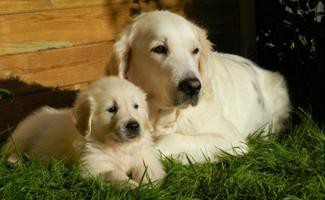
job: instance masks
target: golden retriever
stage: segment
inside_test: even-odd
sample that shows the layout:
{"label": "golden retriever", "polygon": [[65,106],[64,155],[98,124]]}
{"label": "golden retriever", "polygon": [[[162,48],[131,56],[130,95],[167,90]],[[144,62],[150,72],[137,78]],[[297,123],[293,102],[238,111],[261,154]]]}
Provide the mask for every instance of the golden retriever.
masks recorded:
{"label": "golden retriever", "polygon": [[[156,150],[153,145],[148,118],[146,97],[142,90],[126,80],[115,77],[106,77],[92,83],[89,88],[79,94],[72,109],[56,109],[48,107],[43,108],[28,117],[20,123],[8,141],[4,148],[4,152],[9,156],[8,161],[15,163],[20,153],[30,156],[35,156],[40,158],[45,161],[49,161],[52,159],[70,159],[80,163],[82,174],[84,176],[100,176],[105,180],[111,181],[118,184],[127,183],[131,187],[137,186],[145,173],[143,182],[154,181],[162,179],[165,173],[157,155]],[[130,175],[131,179],[127,176]]]}
{"label": "golden retriever", "polygon": [[285,79],[278,73],[262,69],[248,59],[234,55],[214,52],[204,30],[182,17],[167,11],[152,11],[138,16],[120,35],[114,46],[107,70],[107,75],[117,75],[127,79],[143,89],[148,95],[150,119],[154,127],[154,133],[156,137],[156,146],[164,155],[172,155],[186,163],[187,159],[184,154],[189,155],[194,161],[199,162],[205,161],[206,157],[214,159],[217,152],[221,150],[233,154],[245,152],[247,148],[244,142],[248,135],[259,129],[277,131],[282,127],[283,121],[289,116],[290,104]]}

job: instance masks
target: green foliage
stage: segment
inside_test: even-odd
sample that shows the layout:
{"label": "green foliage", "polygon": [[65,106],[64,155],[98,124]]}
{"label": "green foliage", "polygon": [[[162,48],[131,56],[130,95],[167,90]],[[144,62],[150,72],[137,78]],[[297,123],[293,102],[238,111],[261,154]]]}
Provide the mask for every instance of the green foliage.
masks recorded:
{"label": "green foliage", "polygon": [[0,88],[0,100],[3,100],[1,99],[6,100],[12,100],[13,96],[13,94],[9,91],[5,89]]}
{"label": "green foliage", "polygon": [[162,159],[168,173],[163,185],[159,187],[147,185],[130,191],[125,187],[119,188],[95,179],[84,179],[80,177],[76,166],[66,166],[58,161],[48,165],[42,164],[35,160],[29,161],[23,161],[14,167],[7,164],[4,157],[0,158],[0,199],[131,199],[250,199],[314,199],[325,199],[325,139],[324,130],[320,129],[307,115],[301,115],[302,122],[286,131],[281,133],[272,135],[267,139],[259,133],[249,136],[248,143],[251,149],[247,155],[237,157],[228,155],[221,155],[219,163],[207,162],[203,164],[192,164],[184,166],[169,158]]}

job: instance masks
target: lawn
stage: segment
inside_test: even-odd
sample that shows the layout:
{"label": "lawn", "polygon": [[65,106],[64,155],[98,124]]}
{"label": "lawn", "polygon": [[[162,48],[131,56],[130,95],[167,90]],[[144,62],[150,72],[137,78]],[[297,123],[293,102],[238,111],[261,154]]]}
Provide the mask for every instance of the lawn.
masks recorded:
{"label": "lawn", "polygon": [[325,137],[324,130],[312,121],[307,115],[301,114],[299,123],[292,125],[286,131],[270,136],[267,140],[258,133],[254,134],[247,140],[251,149],[249,153],[240,157],[222,155],[218,163],[193,164],[184,166],[170,159],[163,159],[168,174],[162,186],[158,187],[150,185],[143,186],[133,190],[129,190],[125,187],[119,188],[95,179],[85,179],[80,177],[76,166],[67,166],[59,162],[54,162],[48,166],[35,160],[29,161],[25,160],[16,166],[11,166],[6,163],[4,157],[0,157],[0,199],[100,199],[230,199],[307,199],[312,200],[325,199]]}

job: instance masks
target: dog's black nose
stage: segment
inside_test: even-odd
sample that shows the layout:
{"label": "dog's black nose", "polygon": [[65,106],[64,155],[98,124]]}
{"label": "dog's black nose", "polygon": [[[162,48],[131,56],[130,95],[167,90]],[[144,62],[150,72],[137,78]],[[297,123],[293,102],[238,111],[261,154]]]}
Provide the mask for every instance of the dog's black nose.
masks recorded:
{"label": "dog's black nose", "polygon": [[190,79],[186,79],[180,82],[178,86],[178,89],[191,97],[199,94],[201,88],[201,84],[199,80],[196,78],[188,78]]}
{"label": "dog's black nose", "polygon": [[128,132],[128,137],[133,138],[137,136],[138,135],[139,135],[140,130],[140,126],[138,122],[134,121],[129,121],[126,125],[126,129]]}

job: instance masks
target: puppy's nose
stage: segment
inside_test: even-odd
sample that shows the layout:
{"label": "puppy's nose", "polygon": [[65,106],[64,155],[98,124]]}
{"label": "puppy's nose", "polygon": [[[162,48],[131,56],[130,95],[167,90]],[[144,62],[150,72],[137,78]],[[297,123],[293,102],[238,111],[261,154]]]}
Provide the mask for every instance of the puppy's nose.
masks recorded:
{"label": "puppy's nose", "polygon": [[199,80],[196,78],[189,78],[184,80],[179,83],[178,88],[179,90],[190,96],[194,96],[199,94],[201,88],[201,84]]}
{"label": "puppy's nose", "polygon": [[134,121],[129,121],[126,125],[125,127],[128,133],[128,137],[133,138],[137,136],[138,135],[139,135],[140,130],[140,126],[138,122]]}

